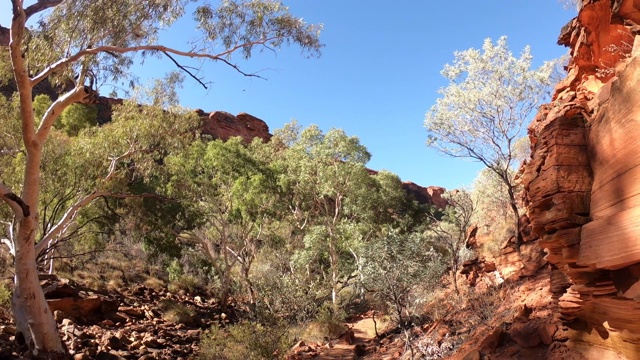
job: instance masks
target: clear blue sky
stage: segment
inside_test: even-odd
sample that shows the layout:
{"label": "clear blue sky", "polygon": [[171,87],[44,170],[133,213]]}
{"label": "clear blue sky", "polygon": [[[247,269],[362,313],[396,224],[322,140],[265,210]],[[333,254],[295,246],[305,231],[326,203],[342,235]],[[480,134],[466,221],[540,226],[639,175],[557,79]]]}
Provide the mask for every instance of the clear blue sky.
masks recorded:
{"label": "clear blue sky", "polygon": [[[257,72],[269,80],[246,78],[222,64],[207,63],[203,69],[206,80],[214,82],[207,91],[188,78],[180,94],[182,105],[207,111],[222,110],[233,113],[246,112],[265,120],[272,131],[295,118],[303,125],[316,124],[326,131],[333,127],[344,129],[348,134],[357,136],[373,155],[369,168],[386,169],[397,174],[405,181],[412,181],[424,186],[435,185],[453,188],[471,184],[481,167],[477,163],[444,157],[425,146],[426,134],[422,124],[425,112],[434,104],[438,89],[447,84],[439,73],[444,64],[453,61],[453,51],[481,47],[483,40],[507,35],[511,50],[518,54],[528,43],[532,48],[535,64],[561,56],[567,50],[555,44],[560,30],[574,15],[574,11],[564,9],[558,0],[461,0],[454,2],[423,0],[283,0],[294,15],[302,17],[308,22],[325,24],[321,39],[326,45],[320,59],[302,57],[298,48],[285,48],[275,53],[268,51],[255,55],[247,62],[237,60],[246,72]],[[172,65],[166,60],[161,66],[152,61],[137,69],[146,76],[162,76]],[[177,30],[166,34],[161,40],[171,44],[190,37],[188,24],[181,23]],[[0,0],[0,23],[7,27],[5,11],[10,9],[8,0]]]}

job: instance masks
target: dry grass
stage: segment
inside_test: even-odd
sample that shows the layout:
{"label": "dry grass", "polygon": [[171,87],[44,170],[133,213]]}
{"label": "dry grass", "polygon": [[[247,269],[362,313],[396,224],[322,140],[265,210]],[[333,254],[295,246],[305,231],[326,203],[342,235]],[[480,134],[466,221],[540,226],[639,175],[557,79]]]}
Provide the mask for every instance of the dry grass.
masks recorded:
{"label": "dry grass", "polygon": [[347,329],[343,324],[339,323],[323,323],[315,321],[307,324],[304,327],[301,331],[301,339],[310,342],[317,342],[329,339],[333,339],[344,333]]}
{"label": "dry grass", "polygon": [[157,278],[158,277],[149,276],[145,281],[144,279],[143,285],[148,288],[154,289],[155,291],[159,291],[164,289],[166,283],[162,280]]}
{"label": "dry grass", "polygon": [[189,293],[195,293],[204,289],[205,289],[205,284],[198,278],[194,276],[190,275],[183,275],[177,280],[171,282],[168,286],[168,290],[173,293],[177,293],[183,291]]}
{"label": "dry grass", "polygon": [[175,324],[181,324],[190,325],[194,323],[194,319],[195,313],[191,308],[169,299],[164,299],[160,301],[159,306],[162,311],[162,318],[167,321],[171,322]]}

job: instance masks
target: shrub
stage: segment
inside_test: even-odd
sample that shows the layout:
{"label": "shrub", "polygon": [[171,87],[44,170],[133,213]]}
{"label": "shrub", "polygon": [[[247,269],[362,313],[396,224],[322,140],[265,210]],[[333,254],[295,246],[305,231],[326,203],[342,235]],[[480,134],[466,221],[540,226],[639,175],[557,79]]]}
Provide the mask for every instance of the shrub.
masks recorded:
{"label": "shrub", "polygon": [[160,301],[159,306],[163,313],[162,318],[167,321],[177,324],[182,324],[189,325],[193,324],[194,320],[194,310],[188,307],[169,299],[164,299]]}
{"label": "shrub", "polygon": [[430,246],[426,238],[417,234],[402,235],[396,232],[390,232],[385,238],[371,242],[363,249],[361,268],[361,281],[364,287],[375,295],[380,300],[386,302],[392,311],[396,321],[401,326],[407,325],[410,318],[407,313],[415,301],[414,293],[420,287],[428,287],[436,285],[445,269],[444,263],[441,256]]}
{"label": "shrub", "polygon": [[11,290],[4,284],[0,282],[0,308],[10,308],[11,304],[11,300],[12,294]]}
{"label": "shrub", "polygon": [[147,287],[148,288],[154,289],[155,291],[159,291],[163,289],[165,284],[162,280],[157,278],[158,277],[149,276],[145,281],[144,279],[143,285]]}
{"label": "shrub", "polygon": [[9,318],[11,311],[11,303],[12,293],[8,286],[0,281],[0,318]]}
{"label": "shrub", "polygon": [[98,112],[96,107],[94,105],[80,104],[72,104],[63,111],[58,121],[56,122],[55,126],[66,132],[68,136],[77,136],[81,130],[98,125],[97,124],[97,116]]}
{"label": "shrub", "polygon": [[477,325],[482,325],[489,326],[494,322],[494,318],[499,317],[503,320],[511,320],[515,311],[515,306],[509,306],[502,312],[498,313],[498,309],[512,297],[515,285],[510,285],[503,284],[490,288],[483,292],[477,291],[471,287],[467,295],[467,308],[471,314],[470,321]]}
{"label": "shrub", "polygon": [[195,293],[202,292],[205,287],[201,280],[195,276],[189,275],[180,276],[176,281],[172,281],[168,286],[168,290],[171,292],[180,292],[181,290],[191,294]]}
{"label": "shrub", "polygon": [[310,322],[305,328],[302,335],[302,339],[309,341],[320,341],[328,339],[333,339],[344,333],[346,329],[343,323],[344,321],[344,312],[335,309],[331,303],[325,303],[319,310],[314,321]]}
{"label": "shrub", "polygon": [[256,291],[260,300],[257,305],[256,314],[263,321],[271,317],[287,318],[290,323],[301,323],[313,320],[317,313],[319,307],[317,300],[320,296],[322,292],[322,288],[317,288],[302,281],[291,275],[284,275],[271,268],[263,269],[253,277]]}
{"label": "shrub", "polygon": [[228,360],[257,360],[282,358],[285,353],[293,343],[287,328],[280,326],[275,326],[267,328],[260,324],[244,322],[229,326],[225,330],[214,326],[203,338],[200,345],[200,352],[198,358],[203,360],[207,359]]}
{"label": "shrub", "polygon": [[169,265],[166,270],[167,270],[168,276],[170,281],[177,281],[183,274],[183,269],[181,264],[179,260],[178,259],[174,259]]}

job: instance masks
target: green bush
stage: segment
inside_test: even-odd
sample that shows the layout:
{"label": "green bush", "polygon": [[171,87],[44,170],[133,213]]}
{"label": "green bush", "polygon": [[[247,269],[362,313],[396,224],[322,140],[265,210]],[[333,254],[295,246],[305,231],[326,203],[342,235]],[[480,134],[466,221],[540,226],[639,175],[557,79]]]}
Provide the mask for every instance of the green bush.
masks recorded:
{"label": "green bush", "polygon": [[0,308],[3,309],[10,309],[11,305],[12,292],[11,291],[5,284],[1,283],[0,284]]}
{"label": "green bush", "polygon": [[203,338],[200,345],[201,349],[198,358],[203,360],[207,359],[228,360],[257,360],[276,359],[283,358],[283,356],[293,343],[289,335],[289,330],[282,326],[274,326],[267,328],[260,324],[244,322],[229,326],[225,329],[214,326]]}
{"label": "green bush", "polygon": [[68,136],[78,136],[79,132],[84,129],[98,125],[97,124],[97,109],[94,105],[78,104],[73,104],[64,110],[55,126],[66,132]]}
{"label": "green bush", "polygon": [[169,280],[173,282],[179,280],[179,279],[183,274],[183,269],[181,264],[179,260],[177,259],[173,259],[173,261],[168,265],[166,270],[168,274]]}
{"label": "green bush", "polygon": [[[342,310],[336,310],[332,304],[327,302],[320,308],[316,316],[315,320],[309,328],[308,326],[306,337],[308,339],[317,341],[325,338],[332,339],[337,337],[345,332],[344,321],[345,315]],[[308,331],[312,329],[313,335]],[[310,338],[314,336],[314,340]]]}
{"label": "green bush", "polygon": [[12,293],[9,287],[5,283],[0,282],[0,319],[10,319],[11,309],[11,303]]}

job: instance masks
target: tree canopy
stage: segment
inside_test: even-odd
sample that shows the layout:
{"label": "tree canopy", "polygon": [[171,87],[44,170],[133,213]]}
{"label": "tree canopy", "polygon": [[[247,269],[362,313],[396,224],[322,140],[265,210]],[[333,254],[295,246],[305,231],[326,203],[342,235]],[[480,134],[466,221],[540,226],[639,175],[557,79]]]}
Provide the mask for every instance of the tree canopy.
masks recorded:
{"label": "tree canopy", "polygon": [[[95,132],[95,137],[83,139],[83,153],[92,152],[92,166],[87,167],[83,177],[96,181],[94,186],[59,206],[68,205],[55,225],[42,228],[47,232],[38,238],[39,205],[42,199],[42,169],[50,165],[49,144],[55,136],[54,126],[66,109],[77,103],[91,103],[103,85],[136,84],[135,75],[131,73],[132,66],[138,59],[134,55],[165,57],[193,79],[203,85],[199,76],[180,63],[180,59],[187,58],[220,62],[246,75],[234,62],[234,54],[248,59],[257,49],[276,49],[286,44],[298,45],[305,54],[318,55],[322,46],[319,39],[321,26],[309,24],[289,13],[288,8],[277,2],[268,0],[180,1],[133,1],[129,0],[93,1],[40,0],[27,4],[22,0],[11,0],[11,24],[0,24],[1,83],[7,82],[7,74],[17,88],[19,133],[3,138],[4,153],[17,152],[23,177],[13,185],[0,181],[0,197],[15,214],[9,230],[10,237],[3,241],[10,249],[15,258],[14,316],[18,331],[36,356],[63,357],[63,348],[57,333],[56,324],[46,302],[38,280],[37,258],[60,235],[65,232],[80,210],[101,196],[114,194],[104,189],[112,186],[119,174],[129,169],[133,163],[144,177],[159,159],[147,155],[180,137],[159,139],[160,129],[124,122],[113,126],[114,133]],[[179,47],[168,47],[158,42],[160,32],[187,15],[186,10],[193,10],[194,27],[192,36]],[[48,105],[44,102],[34,103],[34,88],[40,84],[51,84],[62,93]],[[147,107],[136,109],[137,105],[123,108],[125,117],[167,110]],[[70,109],[63,118],[70,134],[75,135],[81,129]],[[157,136],[150,150],[147,135]],[[170,111],[165,116],[174,117],[177,113]],[[72,160],[84,154],[72,154]],[[174,118],[168,120],[167,125],[176,122]],[[182,132],[170,131],[174,135]]]}
{"label": "tree canopy", "polygon": [[508,48],[507,39],[504,35],[494,44],[491,39],[485,39],[481,50],[471,48],[467,50],[454,53],[454,62],[445,65],[441,73],[449,82],[448,86],[439,90],[441,96],[426,114],[424,125],[428,133],[427,145],[436,149],[447,156],[466,158],[479,161],[496,174],[506,186],[514,215],[516,227],[516,244],[520,244],[520,235],[518,229],[519,214],[515,192],[516,187],[513,169],[521,158],[518,141],[523,135],[525,126],[531,115],[547,97],[551,83],[551,77],[556,62],[546,62],[537,69],[531,67],[533,59],[529,46],[525,48],[517,59]]}

